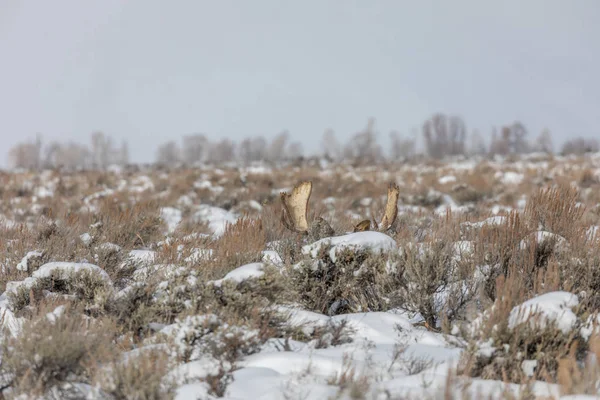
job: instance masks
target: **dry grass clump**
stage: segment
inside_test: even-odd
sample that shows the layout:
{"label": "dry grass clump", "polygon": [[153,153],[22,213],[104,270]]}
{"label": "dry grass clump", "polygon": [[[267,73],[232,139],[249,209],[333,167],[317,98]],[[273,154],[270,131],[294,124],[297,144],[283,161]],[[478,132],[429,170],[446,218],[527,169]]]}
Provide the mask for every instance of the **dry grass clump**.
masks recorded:
{"label": "dry grass clump", "polygon": [[99,212],[95,214],[95,219],[94,224],[95,230],[92,235],[98,243],[113,243],[126,249],[138,247],[146,247],[162,238],[162,221],[160,217],[159,208],[157,203],[153,201],[140,201],[133,204],[125,203],[118,203],[111,199],[107,199],[101,203]]}
{"label": "dry grass clump", "polygon": [[[557,382],[559,370],[559,361],[567,357],[573,357],[579,362],[585,359],[588,343],[580,334],[581,323],[566,331],[561,329],[554,320],[548,320],[536,310],[532,310],[527,319],[511,327],[509,315],[514,312],[514,307],[523,301],[523,285],[519,283],[517,278],[512,278],[506,281],[500,279],[500,294],[493,306],[478,319],[472,327],[471,342],[463,354],[459,366],[459,373],[469,376],[515,383],[523,383],[531,379],[546,381],[552,383]],[[580,318],[583,313],[583,308],[578,308],[574,310]],[[516,316],[522,314],[523,308]]]}
{"label": "dry grass clump", "polygon": [[232,270],[242,265],[260,261],[262,257],[261,253],[265,248],[266,240],[266,236],[261,219],[255,219],[247,217],[243,217],[233,224],[227,224],[224,234],[214,242],[214,247],[213,260],[210,267],[215,277],[220,277]]}
{"label": "dry grass clump", "polygon": [[[550,264],[559,267],[560,282],[564,282],[574,264],[573,255],[582,256],[579,263],[588,258],[589,247],[581,220],[585,210],[577,201],[577,191],[571,188],[560,187],[556,188],[539,189],[528,201],[524,213],[510,212],[501,223],[492,223],[484,225],[472,232],[466,234],[475,241],[476,263],[486,267],[481,270],[485,277],[484,292],[492,300],[496,300],[496,279],[501,276],[507,278],[512,273],[526,282],[526,288],[531,296],[537,294],[540,287],[535,283],[539,276],[545,274]],[[568,290],[574,286],[561,288]]]}
{"label": "dry grass clump", "polygon": [[[267,243],[274,242],[290,242],[294,241],[299,242],[299,239],[298,235],[291,232],[281,223],[282,213],[282,207],[280,202],[273,203],[270,203],[264,207],[260,217],[265,234],[265,240]],[[285,254],[280,253],[282,258],[286,259]]]}
{"label": "dry grass clump", "polygon": [[598,383],[600,380],[600,366],[597,361],[600,360],[600,337],[595,333],[589,340],[589,352],[582,361],[580,355],[577,351],[578,349],[575,344],[570,348],[568,354],[557,360],[558,364],[557,378],[556,380],[560,385],[562,395],[582,394],[593,395],[598,395]]}
{"label": "dry grass clump", "polygon": [[582,226],[578,223],[582,218],[586,209],[582,204],[578,202],[579,193],[577,189],[572,187],[559,186],[545,188],[536,192],[529,198],[524,212],[524,216],[530,229],[547,231],[561,236],[568,240],[573,239],[580,235]]}
{"label": "dry grass clump", "polygon": [[466,204],[470,204],[477,203],[481,201],[486,197],[486,193],[476,189],[472,186],[464,184],[460,184],[458,185],[454,185],[451,190],[451,194],[453,198],[457,203],[462,205]]}
{"label": "dry grass clump", "polygon": [[[588,342],[579,335],[579,326],[565,333],[551,322],[541,326],[534,322],[543,317],[533,314],[526,322],[509,329],[508,316],[513,308],[524,301],[540,294],[561,290],[579,294],[582,301],[575,311],[581,322],[598,310],[597,289],[598,254],[586,236],[582,222],[584,208],[577,202],[578,192],[571,187],[553,187],[539,190],[531,196],[523,214],[511,213],[503,223],[482,227],[475,236],[478,263],[485,266],[483,291],[495,302],[481,318],[471,346],[464,354],[461,373],[471,376],[521,383],[531,380],[558,381],[560,360],[569,359],[581,365],[585,360]],[[526,365],[535,365],[534,372],[528,371]]]}
{"label": "dry grass clump", "polygon": [[104,365],[94,376],[94,381],[100,389],[101,393],[113,399],[166,400],[175,398],[176,386],[175,381],[166,377],[171,368],[173,363],[166,351],[159,349],[142,349],[135,354],[127,354],[126,359],[118,359]]}

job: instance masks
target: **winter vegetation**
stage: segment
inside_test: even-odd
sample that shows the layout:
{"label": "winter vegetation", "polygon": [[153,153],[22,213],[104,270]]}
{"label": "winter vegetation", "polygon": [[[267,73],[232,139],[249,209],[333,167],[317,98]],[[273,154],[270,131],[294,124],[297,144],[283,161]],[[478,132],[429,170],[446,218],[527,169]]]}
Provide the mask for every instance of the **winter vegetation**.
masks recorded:
{"label": "winter vegetation", "polygon": [[597,142],[575,138],[554,155],[548,131],[530,141],[522,123],[505,126],[488,142],[468,134],[462,119],[439,114],[422,126],[423,154],[414,140],[392,133],[387,153],[379,143],[372,121],[347,144],[339,146],[332,131],[325,132],[321,155],[302,157],[301,147],[283,133],[269,142],[259,138],[235,143],[194,134],[160,147],[155,165],[130,165],[125,143],[119,146],[101,132],[93,135],[89,145],[30,143],[20,145],[9,152],[16,169],[0,172],[0,294],[0,397],[8,399],[471,399],[590,399],[600,395],[600,157]]}
{"label": "winter vegetation", "polygon": [[[441,160],[455,156],[483,156],[490,157],[538,153],[567,155],[572,154],[579,155],[600,151],[600,145],[596,139],[576,136],[562,143],[559,151],[555,151],[551,134],[547,129],[536,135],[530,134],[524,124],[519,121],[503,125],[484,136],[478,130],[468,134],[466,123],[461,117],[436,113],[425,121],[420,129],[410,135],[403,135],[394,131],[382,139],[381,134],[376,129],[374,119],[369,119],[365,128],[356,133],[345,143],[340,143],[331,129],[323,133],[318,151],[306,155],[301,142],[291,140],[291,134],[285,130],[268,140],[261,136],[247,138],[237,142],[227,139],[211,140],[209,135],[197,133],[183,136],[180,141],[172,140],[162,144],[155,150],[154,163],[163,166],[242,165],[246,166],[261,161],[270,163],[299,162],[307,158],[325,157],[332,162],[350,163],[354,165],[373,165],[381,163],[427,159]],[[126,165],[130,162],[127,141],[116,147],[111,137],[101,132],[91,134],[90,144],[51,142],[45,145],[40,134],[35,140],[18,144],[8,152],[11,167],[32,169],[49,168],[90,169],[105,169],[110,165]]]}

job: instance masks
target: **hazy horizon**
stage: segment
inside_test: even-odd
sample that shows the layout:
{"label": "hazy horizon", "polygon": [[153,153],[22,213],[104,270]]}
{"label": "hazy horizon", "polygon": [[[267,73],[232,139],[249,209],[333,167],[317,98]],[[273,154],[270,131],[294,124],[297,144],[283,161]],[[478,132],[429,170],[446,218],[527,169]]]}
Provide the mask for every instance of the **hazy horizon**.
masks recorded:
{"label": "hazy horizon", "polygon": [[88,142],[91,132],[99,130],[116,139],[128,140],[132,162],[153,161],[157,146],[169,140],[179,140],[183,134],[202,132],[213,138],[228,137],[235,140],[258,134],[271,138],[285,129],[310,152],[316,151],[323,131],[331,128],[342,141],[365,126],[369,116],[377,119],[377,128],[385,137],[392,129],[408,135],[435,111],[463,116],[470,132],[476,129],[486,136],[493,127],[519,120],[527,126],[531,139],[548,127],[557,143],[574,136],[598,137],[600,122],[600,42],[600,3],[593,0],[517,2],[443,1],[309,1],[285,4],[275,1],[233,2],[180,1],[169,3],[153,0],[86,2],[67,0],[44,2],[0,0],[0,50],[4,57],[0,67],[0,134],[5,144],[0,163],[5,166],[8,148],[39,133],[47,140]]}

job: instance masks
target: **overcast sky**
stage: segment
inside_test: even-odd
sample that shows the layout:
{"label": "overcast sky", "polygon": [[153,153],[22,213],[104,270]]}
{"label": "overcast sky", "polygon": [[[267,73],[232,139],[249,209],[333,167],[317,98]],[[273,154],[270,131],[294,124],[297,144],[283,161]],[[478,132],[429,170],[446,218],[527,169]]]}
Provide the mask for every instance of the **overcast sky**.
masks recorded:
{"label": "overcast sky", "polygon": [[347,137],[364,127],[369,116],[377,118],[377,128],[385,138],[392,129],[408,134],[433,112],[439,111],[464,116],[470,132],[475,129],[488,134],[492,126],[522,120],[534,136],[547,126],[558,142],[573,135],[600,136],[600,0],[433,1],[223,0],[112,0],[92,1],[70,0],[0,0],[0,131],[4,152],[0,157],[4,165],[7,148],[41,132],[45,138],[88,142],[91,131],[101,130],[117,139],[128,139],[133,161],[152,161],[158,144],[194,132],[204,132],[214,137],[238,138],[260,134],[270,137],[286,129],[309,150],[316,149],[324,129],[332,128],[340,139]]}

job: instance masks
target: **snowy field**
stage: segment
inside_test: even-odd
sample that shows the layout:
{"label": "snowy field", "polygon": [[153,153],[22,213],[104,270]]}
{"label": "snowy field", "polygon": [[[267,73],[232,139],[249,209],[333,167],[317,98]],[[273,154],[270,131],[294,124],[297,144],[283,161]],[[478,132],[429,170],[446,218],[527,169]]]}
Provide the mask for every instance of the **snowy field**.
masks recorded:
{"label": "snowy field", "polygon": [[[2,263],[0,309],[2,327],[0,385],[4,398],[27,399],[441,399],[593,399],[600,391],[600,339],[597,328],[600,305],[600,156],[567,158],[534,155],[514,160],[457,160],[453,162],[353,167],[314,160],[303,165],[213,168],[209,166],[190,169],[112,168],[105,172],[14,171],[2,173],[0,212]],[[294,232],[283,224],[281,192],[289,192],[301,181],[313,182],[307,219],[323,218],[333,231],[328,236]],[[360,220],[382,221],[390,182],[400,188],[395,219],[389,228],[372,222],[369,230],[353,232]]]}

